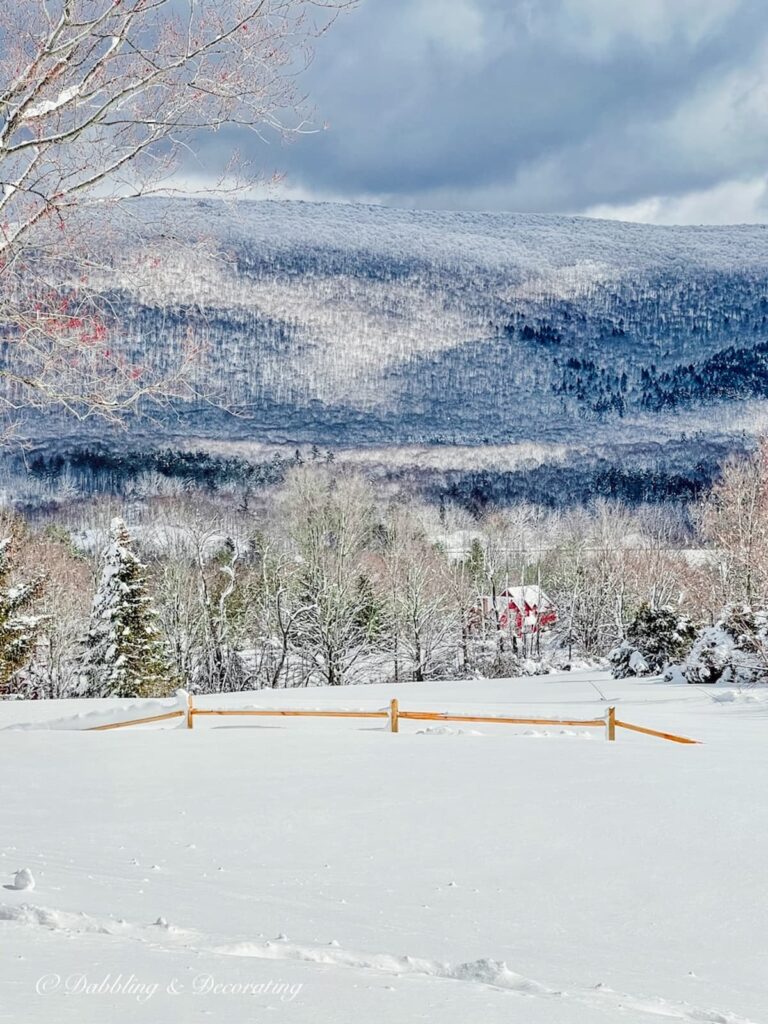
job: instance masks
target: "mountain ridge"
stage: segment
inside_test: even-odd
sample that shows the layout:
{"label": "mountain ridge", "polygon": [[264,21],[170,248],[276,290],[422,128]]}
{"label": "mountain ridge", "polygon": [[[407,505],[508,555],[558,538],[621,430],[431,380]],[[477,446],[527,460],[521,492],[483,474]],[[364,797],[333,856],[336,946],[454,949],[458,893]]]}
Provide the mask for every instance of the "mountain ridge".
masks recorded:
{"label": "mountain ridge", "polygon": [[[163,372],[171,367],[191,335],[201,350],[196,385],[215,399],[158,410],[149,425],[137,419],[116,443],[165,443],[188,436],[350,447],[357,445],[563,443],[583,452],[596,444],[620,447],[646,436],[656,444],[691,439],[691,473],[708,438],[740,449],[768,423],[768,230],[762,225],[674,227],[554,215],[430,212],[355,205],[273,200],[231,203],[208,199],[130,201],[99,286],[114,311],[126,357]],[[101,430],[51,416],[28,422],[27,434],[38,441],[51,434],[93,437]]]}

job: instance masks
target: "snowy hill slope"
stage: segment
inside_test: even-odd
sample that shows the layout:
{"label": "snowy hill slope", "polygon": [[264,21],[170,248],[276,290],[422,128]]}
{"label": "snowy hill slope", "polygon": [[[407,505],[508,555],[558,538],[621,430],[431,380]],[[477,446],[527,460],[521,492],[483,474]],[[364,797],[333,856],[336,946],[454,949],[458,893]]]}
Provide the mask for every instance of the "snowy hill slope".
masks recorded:
{"label": "snowy hill slope", "polygon": [[[132,423],[133,437],[190,437],[333,445],[467,444],[553,442],[587,446],[688,441],[693,468],[706,442],[741,446],[768,423],[768,231],[765,226],[663,227],[555,216],[417,212],[374,207],[288,202],[223,203],[211,200],[141,200],[129,205],[126,220],[110,249],[111,270],[100,281],[121,326],[122,343],[132,361],[169,369],[191,338],[201,351],[195,383],[208,400],[178,405],[150,423]],[[90,427],[49,417],[27,424],[31,436],[83,438]]]}
{"label": "snowy hill slope", "polygon": [[[271,431],[299,440],[424,441],[447,433],[466,441],[526,439],[585,430],[584,423],[611,423],[616,431],[644,414],[768,395],[768,232],[764,226],[676,228],[527,215],[432,213],[329,204],[147,200],[133,204],[124,228],[129,244],[114,254],[119,272],[105,281],[133,355],[158,363],[171,359],[191,329],[205,351],[199,382],[251,419],[227,424],[239,436],[263,436]],[[211,416],[198,409],[187,420],[214,431]],[[167,224],[174,224],[175,239],[167,238]]]}
{"label": "snowy hill slope", "polygon": [[[3,1011],[16,1022],[117,1022],[275,1021],[314,1024],[432,1020],[494,1024],[652,1024],[656,1021],[767,1024],[763,932],[768,893],[764,868],[768,822],[759,780],[768,768],[763,692],[748,702],[732,691],[574,673],[534,679],[402,684],[396,690],[402,707],[580,718],[603,714],[595,682],[628,720],[697,737],[704,745],[685,747],[623,732],[614,744],[572,729],[479,726],[424,731],[422,722],[403,722],[400,736],[387,733],[376,721],[204,719],[193,730],[140,727],[116,732],[2,731],[0,759],[3,834],[0,838],[0,872],[7,887],[20,867],[31,870],[35,890],[0,889],[0,940],[9,952],[1,986]],[[392,686],[205,697],[201,703],[380,708],[393,695]],[[50,719],[114,702],[0,702],[0,724]]]}

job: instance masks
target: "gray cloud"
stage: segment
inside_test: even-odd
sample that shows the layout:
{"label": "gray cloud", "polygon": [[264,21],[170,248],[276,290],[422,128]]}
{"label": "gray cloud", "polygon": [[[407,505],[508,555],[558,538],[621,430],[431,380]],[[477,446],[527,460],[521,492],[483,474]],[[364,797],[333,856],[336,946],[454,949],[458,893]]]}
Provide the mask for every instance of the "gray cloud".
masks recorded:
{"label": "gray cloud", "polygon": [[[705,195],[732,181],[734,187],[767,173],[768,160],[768,10],[761,0],[458,0],[364,0],[355,12],[344,15],[320,42],[305,83],[319,114],[331,127],[275,151],[239,138],[259,163],[284,168],[291,187],[320,197],[367,199],[403,206],[563,211],[630,209],[652,199],[669,216],[677,196]],[[756,190],[755,216],[765,216],[764,195]],[[706,201],[689,209],[706,214]]]}

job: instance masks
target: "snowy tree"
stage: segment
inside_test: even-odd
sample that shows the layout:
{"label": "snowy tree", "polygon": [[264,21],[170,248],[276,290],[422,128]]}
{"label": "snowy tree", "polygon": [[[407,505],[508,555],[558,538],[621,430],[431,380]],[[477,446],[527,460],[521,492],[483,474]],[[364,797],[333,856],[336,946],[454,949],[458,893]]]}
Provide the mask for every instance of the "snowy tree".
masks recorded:
{"label": "snowy tree", "polygon": [[614,678],[628,678],[636,676],[645,676],[653,674],[651,667],[638,648],[625,639],[620,644],[609,652],[607,658],[611,666],[611,671]]}
{"label": "snowy tree", "polygon": [[151,599],[147,591],[146,568],[132,549],[132,539],[123,520],[117,517],[111,524],[111,540],[103,555],[101,573],[92,607],[90,628],[87,641],[86,670],[88,694],[102,696],[163,696],[174,688]]}
{"label": "snowy tree", "polygon": [[296,622],[296,648],[312,666],[314,674],[327,685],[342,685],[350,681],[355,667],[368,648],[374,623],[366,612],[369,596],[360,584],[364,555],[374,533],[375,507],[372,489],[359,477],[332,472],[326,467],[302,466],[293,471],[281,496],[280,513],[299,566],[294,582],[299,602],[306,610]]}
{"label": "snowy tree", "polygon": [[258,686],[272,687],[298,685],[306,681],[305,660],[297,656],[297,644],[302,618],[314,612],[314,605],[302,603],[299,589],[300,567],[287,551],[267,537],[261,535],[254,538],[254,546],[257,553],[257,569],[249,582],[248,601],[254,677]]}
{"label": "snowy tree", "polygon": [[[500,594],[509,583],[511,534],[510,524],[506,518],[497,511],[485,517],[482,524],[483,536],[483,550],[476,563],[482,567],[483,581],[491,598],[491,607],[494,623],[497,655],[500,662],[505,652],[505,632],[502,622]],[[512,639],[513,650],[517,642],[513,634]]]}
{"label": "snowy tree", "polygon": [[757,451],[750,458],[732,462],[725,466],[721,479],[704,501],[699,511],[700,529],[715,551],[719,570],[722,603],[744,603],[748,605],[759,605],[768,601],[768,443],[764,440]]}
{"label": "snowy tree", "polygon": [[616,570],[613,548],[606,544],[593,547],[593,538],[586,531],[590,524],[580,524],[575,515],[572,521],[566,521],[557,548],[552,552],[548,583],[551,587],[551,595],[560,611],[557,631],[571,658],[574,649],[589,656],[602,655],[611,646],[621,640],[621,630],[617,624],[617,609],[621,592],[620,574]]}
{"label": "snowy tree", "polygon": [[385,613],[384,619],[394,640],[395,680],[400,682],[402,663],[406,664],[416,682],[436,674],[440,653],[447,654],[448,638],[454,627],[453,611],[446,585],[443,553],[429,540],[415,508],[399,504],[390,509],[385,525],[382,563],[377,582]]}
{"label": "snowy tree", "polygon": [[696,638],[688,656],[680,667],[687,682],[710,684],[719,682],[734,685],[745,685],[768,682],[768,610],[755,610],[745,605],[731,605],[726,607],[716,623],[703,629]]}
{"label": "snowy tree", "polygon": [[644,601],[627,629],[625,640],[608,655],[614,677],[623,678],[633,676],[658,674],[668,665],[685,657],[690,649],[695,636],[694,626],[687,617],[667,606],[656,608]]}
{"label": "snowy tree", "polygon": [[468,557],[453,561],[447,557],[443,562],[442,571],[446,593],[451,605],[454,628],[458,630],[459,671],[464,675],[471,669],[470,640],[473,625],[481,626],[482,609],[481,592],[483,566],[482,557],[482,547],[477,539],[474,539]]}
{"label": "snowy tree", "polygon": [[13,567],[10,553],[11,537],[0,540],[0,692],[11,688],[14,676],[28,663],[33,655],[43,616],[29,614],[28,610],[33,601],[40,596],[43,585],[43,577],[39,576],[30,581],[13,584],[10,579]]}
{"label": "snowy tree", "polygon": [[79,678],[83,652],[83,639],[92,598],[93,574],[85,557],[72,544],[68,534],[64,529],[48,527],[42,534],[23,529],[14,545],[21,572],[33,577],[37,566],[45,566],[45,586],[36,607],[40,614],[40,622],[32,660],[18,676],[14,689],[26,698],[53,699],[79,695]]}
{"label": "snowy tree", "polygon": [[157,622],[171,666],[171,675],[195,693],[230,692],[250,688],[253,682],[249,658],[243,656],[250,644],[249,629],[252,617],[249,594],[246,587],[249,572],[245,547],[231,535],[232,522],[214,507],[196,505],[185,511],[181,505],[171,505],[169,518],[162,523],[154,536],[159,548],[156,570],[152,575],[156,586]]}
{"label": "snowy tree", "polygon": [[[132,408],[142,397],[184,393],[186,352],[169,373],[138,363],[121,340],[123,324],[115,323],[111,303],[103,298],[112,263],[101,244],[110,232],[123,238],[129,213],[124,200],[179,187],[172,179],[182,158],[198,149],[203,135],[233,126],[275,138],[300,132],[306,124],[298,78],[308,60],[311,40],[328,27],[344,0],[192,0],[15,0],[0,5],[0,304],[3,342],[11,353],[0,374],[8,390],[0,392],[0,410],[11,416],[21,406],[60,406],[80,416],[113,415]],[[206,191],[236,191],[255,179],[247,168],[234,168],[235,154],[223,150],[227,165]],[[144,253],[146,265],[155,266],[156,253]],[[126,221],[115,221],[118,208],[126,210]],[[172,237],[175,225],[169,221],[164,232]]]}
{"label": "snowy tree", "polygon": [[227,538],[220,550],[206,563],[204,548],[198,547],[196,563],[202,629],[200,658],[197,670],[196,686],[203,692],[234,692],[249,688],[248,672],[238,650],[243,638],[243,621],[242,608],[237,610],[243,599],[239,576],[240,553],[231,538]]}

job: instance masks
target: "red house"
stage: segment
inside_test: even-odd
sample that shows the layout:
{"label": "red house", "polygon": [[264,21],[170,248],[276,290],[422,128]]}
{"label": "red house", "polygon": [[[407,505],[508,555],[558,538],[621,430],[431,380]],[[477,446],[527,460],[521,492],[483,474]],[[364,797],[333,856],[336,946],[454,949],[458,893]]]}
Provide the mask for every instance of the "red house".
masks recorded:
{"label": "red house", "polygon": [[557,621],[557,611],[555,605],[536,584],[523,587],[511,587],[504,590],[497,598],[497,604],[500,613],[499,624],[502,629],[513,628],[518,636],[537,632],[541,629],[551,626]]}

